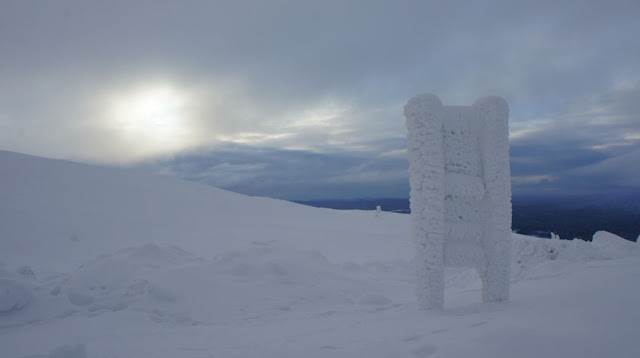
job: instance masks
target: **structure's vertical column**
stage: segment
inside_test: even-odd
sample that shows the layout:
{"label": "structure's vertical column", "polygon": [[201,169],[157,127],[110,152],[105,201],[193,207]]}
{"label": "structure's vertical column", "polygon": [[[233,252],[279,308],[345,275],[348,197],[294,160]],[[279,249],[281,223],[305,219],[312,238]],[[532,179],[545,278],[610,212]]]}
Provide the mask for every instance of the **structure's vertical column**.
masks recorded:
{"label": "structure's vertical column", "polygon": [[485,185],[485,196],[482,204],[484,213],[483,244],[487,267],[479,269],[483,282],[482,297],[484,301],[501,301],[509,299],[511,242],[511,222],[512,216],[508,127],[508,120],[509,110],[507,102],[499,97],[487,97],[478,100],[474,105],[478,110],[483,126],[480,135],[480,143],[483,165],[483,177]]}
{"label": "structure's vertical column", "polygon": [[434,95],[420,95],[413,98],[405,105],[404,110],[408,132],[408,153],[410,165],[410,176],[411,192],[410,196],[412,232],[416,250],[415,260],[418,277],[418,303],[423,309],[442,308],[444,304],[444,250],[445,230],[444,207],[445,190],[444,182],[443,128],[441,115],[442,109],[442,102]]}

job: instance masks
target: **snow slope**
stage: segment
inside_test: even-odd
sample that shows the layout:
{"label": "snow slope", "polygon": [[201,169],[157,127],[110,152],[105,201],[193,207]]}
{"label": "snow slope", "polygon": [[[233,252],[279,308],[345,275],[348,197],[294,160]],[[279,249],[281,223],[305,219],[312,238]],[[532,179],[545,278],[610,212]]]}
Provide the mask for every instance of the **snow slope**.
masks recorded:
{"label": "snow slope", "polygon": [[194,357],[477,357],[601,356],[636,357],[640,351],[637,338],[640,294],[640,246],[605,232],[597,233],[594,242],[549,240],[513,235],[512,300],[504,303],[486,304],[480,303],[480,281],[473,269],[448,269],[446,273],[446,305],[444,311],[422,311],[417,308],[408,215],[313,208],[277,200],[248,197],[189,182],[123,170],[100,168],[0,151],[0,357]]}

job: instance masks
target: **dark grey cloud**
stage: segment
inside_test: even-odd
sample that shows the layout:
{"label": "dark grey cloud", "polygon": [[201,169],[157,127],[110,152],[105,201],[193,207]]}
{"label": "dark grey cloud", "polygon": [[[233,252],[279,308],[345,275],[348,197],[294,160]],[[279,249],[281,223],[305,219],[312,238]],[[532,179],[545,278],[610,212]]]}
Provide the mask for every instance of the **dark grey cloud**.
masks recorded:
{"label": "dark grey cloud", "polygon": [[640,191],[640,182],[638,178],[638,154],[640,150],[640,82],[636,82],[590,97],[583,102],[574,104],[568,112],[552,115],[515,126],[511,140],[512,171],[514,178],[515,189],[529,194],[538,192],[556,194],[565,192],[579,194],[613,191]]}
{"label": "dark grey cloud", "polygon": [[[239,145],[224,145],[212,150],[179,155],[169,159],[149,161],[137,165],[137,167],[158,173],[177,176],[185,179],[204,183],[249,195],[273,197],[294,200],[338,198],[406,197],[408,193],[408,161],[392,151],[381,155],[363,152],[336,153],[320,153],[298,150],[288,150]],[[389,148],[402,148],[406,144],[402,141],[392,141],[383,145]]]}
{"label": "dark grey cloud", "polygon": [[[552,1],[518,2],[503,0],[480,2],[456,1],[241,1],[102,1],[54,0],[44,2],[2,1],[0,11],[0,148],[26,153],[102,163],[133,163],[160,158],[190,162],[201,153],[217,153],[228,158],[199,169],[189,169],[195,179],[225,177],[227,184],[246,183],[258,175],[261,183],[299,177],[304,173],[284,164],[308,153],[345,165],[326,165],[322,185],[360,190],[352,182],[395,177],[395,169],[371,158],[398,157],[402,149],[387,144],[401,142],[405,135],[402,107],[409,97],[422,92],[437,93],[446,104],[469,104],[479,97],[491,94],[504,95],[511,107],[514,190],[534,191],[543,186],[558,189],[566,178],[589,178],[578,169],[624,156],[638,146],[638,85],[640,81],[640,4],[636,1]],[[165,137],[157,127],[129,131],[112,114],[113,104],[165,85],[180,93],[184,102],[173,124],[178,135]],[[307,181],[300,180],[279,192],[266,184],[250,193],[285,197],[294,192],[319,192],[320,184],[292,188]],[[253,146],[252,158],[266,156],[264,160],[234,162]],[[604,176],[589,183],[603,188],[610,183]],[[281,149],[279,160],[268,156]]]}

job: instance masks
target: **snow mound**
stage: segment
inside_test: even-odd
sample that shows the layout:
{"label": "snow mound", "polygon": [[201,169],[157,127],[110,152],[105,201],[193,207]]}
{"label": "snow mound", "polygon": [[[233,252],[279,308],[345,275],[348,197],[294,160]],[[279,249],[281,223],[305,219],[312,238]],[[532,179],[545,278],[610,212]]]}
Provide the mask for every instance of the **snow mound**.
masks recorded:
{"label": "snow mound", "polygon": [[[176,244],[188,251],[208,258],[244,248],[258,240],[320,251],[330,260],[364,262],[390,256],[403,259],[411,254],[411,243],[407,240],[389,240],[394,237],[407,237],[409,233],[409,216],[383,212],[377,217],[370,212],[360,211],[348,212],[310,207],[280,200],[250,197],[204,185],[161,176],[146,175],[135,171],[96,167],[0,151],[0,260],[13,267],[28,264],[43,276],[63,272],[70,272],[89,259],[127,247],[138,246],[148,243]],[[357,237],[367,237],[370,245],[360,245]]]}
{"label": "snow mound", "polygon": [[97,311],[104,310],[117,311],[125,308],[142,296],[161,301],[172,300],[172,295],[153,284],[150,279],[166,270],[198,260],[194,256],[175,246],[151,244],[147,244],[142,246],[123,249],[114,254],[104,255],[82,266],[67,279],[63,281],[54,293],[63,293],[73,305],[85,308],[89,311]]}
{"label": "snow mound", "polygon": [[571,240],[559,240],[530,237],[513,233],[512,260],[512,280],[519,280],[536,266],[548,262],[557,260],[581,263],[597,260],[607,260],[624,258],[640,253],[640,246],[611,233],[604,231],[597,231],[592,242],[575,239]]}
{"label": "snow mound", "polygon": [[640,246],[636,243],[632,242],[606,231],[598,231],[593,235],[592,244],[596,247],[604,254],[613,258],[629,256],[640,251]]}
{"label": "snow mound", "polygon": [[0,278],[0,315],[10,314],[18,311],[25,307],[29,303],[31,295],[29,288],[17,281]]}
{"label": "snow mound", "polygon": [[33,293],[33,283],[31,277],[32,272],[25,268],[20,269],[15,272],[11,272],[0,266],[0,316],[3,316],[12,314],[22,310],[32,301]]}

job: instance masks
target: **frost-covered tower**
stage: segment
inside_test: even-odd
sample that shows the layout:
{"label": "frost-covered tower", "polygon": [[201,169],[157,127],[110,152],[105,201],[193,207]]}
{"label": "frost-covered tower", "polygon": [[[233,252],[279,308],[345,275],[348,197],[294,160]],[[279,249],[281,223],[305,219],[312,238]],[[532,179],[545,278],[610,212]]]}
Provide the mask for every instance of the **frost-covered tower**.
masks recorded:
{"label": "frost-covered tower", "polygon": [[442,308],[444,303],[444,266],[455,266],[476,267],[483,284],[482,295],[483,301],[500,301],[509,299],[511,224],[511,197],[508,128],[508,106],[505,100],[499,97],[488,97],[480,99],[471,106],[443,106],[436,95],[424,94],[410,99],[404,108],[408,133],[408,149],[410,168],[412,233],[416,248],[416,259],[418,278],[418,302],[424,309]]}

